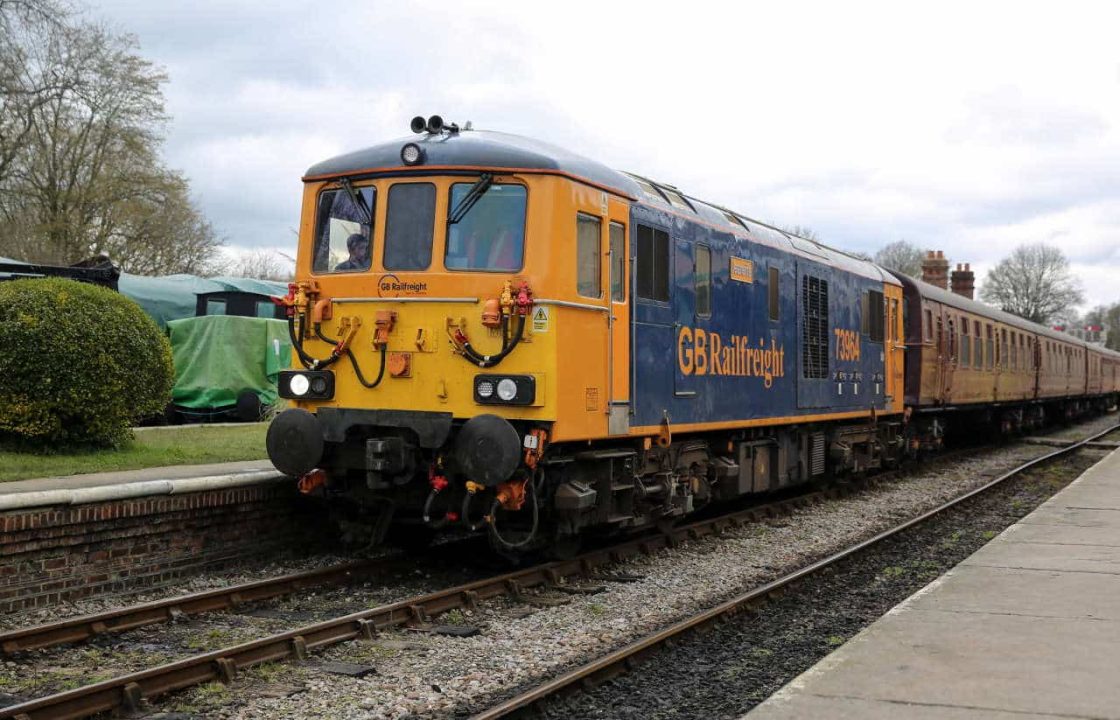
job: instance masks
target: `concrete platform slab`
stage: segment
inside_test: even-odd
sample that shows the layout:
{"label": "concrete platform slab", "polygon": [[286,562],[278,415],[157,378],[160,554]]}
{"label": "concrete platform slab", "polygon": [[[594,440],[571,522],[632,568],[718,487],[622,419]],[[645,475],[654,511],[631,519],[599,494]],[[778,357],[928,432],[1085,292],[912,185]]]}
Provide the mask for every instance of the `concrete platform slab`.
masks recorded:
{"label": "concrete platform slab", "polygon": [[748,714],[749,720],[774,720],[778,718],[950,718],[954,720],[1055,717],[1120,719],[1120,551],[1120,454],[1114,452],[1063,491],[938,580],[900,605]]}
{"label": "concrete platform slab", "polygon": [[1039,543],[1058,545],[1085,545],[1107,547],[1120,547],[1120,536],[1113,529],[1106,527],[1085,527],[1033,524],[1018,524],[1007,529],[1001,537],[1002,541],[1009,543],[1022,543],[1026,544]]}
{"label": "concrete platform slab", "polygon": [[1057,544],[1044,542],[1030,543],[995,542],[984,547],[962,562],[961,566],[981,566],[991,568],[1011,568],[1120,574],[1120,547]]}
{"label": "concrete platform slab", "polygon": [[0,483],[0,494],[83,488],[157,480],[171,480],[276,470],[268,459],[247,461],[158,467],[133,470],[106,472],[11,481]]}
{"label": "concrete platform slab", "polygon": [[1060,572],[1040,570],[962,566],[952,570],[951,581],[940,586],[937,593],[915,596],[908,608],[933,612],[957,612],[1003,614],[1028,617],[1077,618],[1120,621],[1120,605],[1108,596],[1117,590],[1117,578],[1109,574]]}

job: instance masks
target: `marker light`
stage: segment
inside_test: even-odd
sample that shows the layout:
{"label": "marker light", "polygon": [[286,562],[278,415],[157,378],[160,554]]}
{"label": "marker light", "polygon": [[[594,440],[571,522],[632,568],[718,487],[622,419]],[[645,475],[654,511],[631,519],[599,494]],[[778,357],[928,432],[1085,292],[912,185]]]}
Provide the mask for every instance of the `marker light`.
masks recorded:
{"label": "marker light", "polygon": [[407,143],[402,147],[400,155],[401,159],[404,164],[409,166],[418,164],[422,162],[424,158],[424,154],[422,148],[415,143]]}
{"label": "marker light", "polygon": [[292,375],[289,381],[289,389],[292,394],[298,396],[302,396],[306,394],[310,387],[310,382],[306,376],[295,374],[297,375]]}
{"label": "marker light", "polygon": [[479,382],[476,388],[476,391],[479,397],[484,398],[489,398],[493,396],[494,392],[494,383],[484,380]]}
{"label": "marker light", "polygon": [[517,396],[517,384],[513,379],[507,378],[502,378],[497,385],[497,394],[500,399],[507,402],[511,401]]}

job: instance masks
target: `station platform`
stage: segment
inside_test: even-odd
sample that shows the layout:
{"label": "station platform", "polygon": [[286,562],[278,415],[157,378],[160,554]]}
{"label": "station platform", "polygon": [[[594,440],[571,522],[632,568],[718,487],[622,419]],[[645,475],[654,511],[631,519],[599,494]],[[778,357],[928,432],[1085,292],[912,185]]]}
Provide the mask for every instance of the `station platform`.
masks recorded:
{"label": "station platform", "polygon": [[85,488],[165,480],[191,479],[218,476],[229,476],[247,473],[277,472],[269,460],[258,460],[203,464],[167,466],[129,470],[124,470],[8,481],[0,484],[0,494],[10,494]]}
{"label": "station platform", "polygon": [[1062,491],[940,578],[899,605],[746,715],[749,720],[791,720],[795,718],[879,719],[1028,720],[1047,718],[1120,718],[1120,452],[1116,450]]}

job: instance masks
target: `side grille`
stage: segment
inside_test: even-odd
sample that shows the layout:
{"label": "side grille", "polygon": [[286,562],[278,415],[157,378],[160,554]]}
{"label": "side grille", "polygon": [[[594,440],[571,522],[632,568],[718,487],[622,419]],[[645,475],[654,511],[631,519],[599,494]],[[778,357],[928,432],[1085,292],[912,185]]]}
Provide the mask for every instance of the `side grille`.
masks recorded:
{"label": "side grille", "polygon": [[828,282],[812,276],[802,276],[802,365],[803,377],[813,379],[824,379],[828,377],[829,346],[828,323]]}
{"label": "side grille", "polygon": [[821,432],[813,433],[809,436],[810,447],[809,448],[809,468],[811,476],[822,475],[825,471],[825,433]]}

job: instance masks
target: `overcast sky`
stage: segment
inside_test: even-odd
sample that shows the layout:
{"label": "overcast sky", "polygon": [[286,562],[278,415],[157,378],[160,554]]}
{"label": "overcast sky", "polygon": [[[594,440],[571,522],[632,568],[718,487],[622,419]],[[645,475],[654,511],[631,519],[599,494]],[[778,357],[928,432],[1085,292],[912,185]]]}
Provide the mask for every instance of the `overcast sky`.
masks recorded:
{"label": "overcast sky", "polygon": [[142,53],[168,70],[167,161],[187,174],[203,210],[231,246],[294,249],[302,171],[325,157],[405,135],[412,115],[437,113],[452,121],[546,139],[610,165],[677,185],[688,193],[777,224],[807,226],[835,247],[869,252],[902,237],[984,272],[1021,242],[1047,241],[1063,248],[1093,303],[1120,301],[1120,4],[1067,2],[807,3],[505,3],[257,2],[103,0],[89,4],[89,14],[139,38]]}

